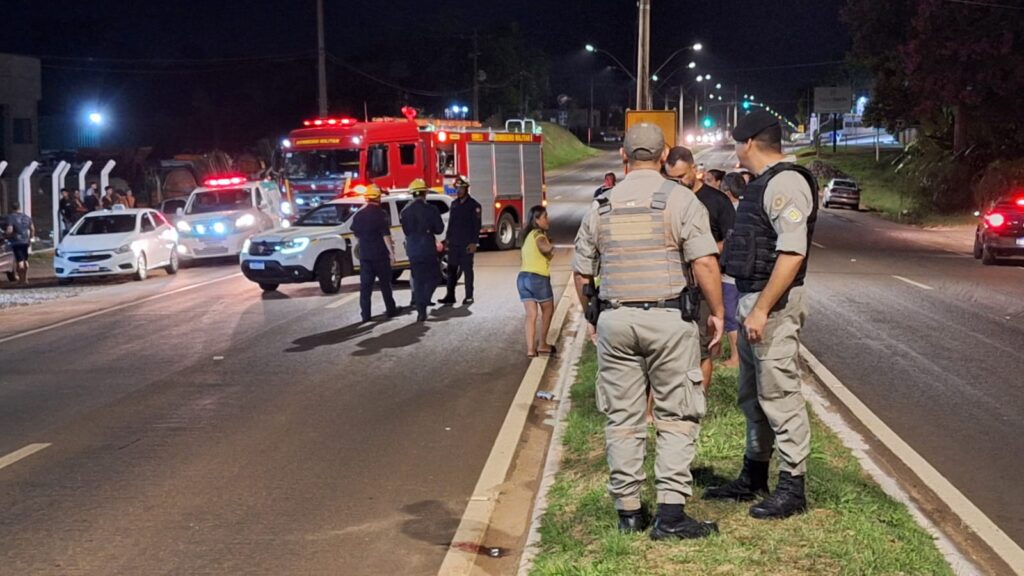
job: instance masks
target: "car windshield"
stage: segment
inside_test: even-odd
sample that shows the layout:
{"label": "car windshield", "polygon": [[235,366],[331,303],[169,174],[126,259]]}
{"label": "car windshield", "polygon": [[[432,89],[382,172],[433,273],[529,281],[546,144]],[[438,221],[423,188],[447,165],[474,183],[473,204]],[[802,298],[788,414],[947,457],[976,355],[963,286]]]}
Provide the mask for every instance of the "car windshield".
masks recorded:
{"label": "car windshield", "polygon": [[856,182],[849,180],[834,180],[833,186],[835,187],[852,188],[856,188],[857,186]]}
{"label": "car windshield", "polygon": [[120,215],[107,215],[89,216],[82,219],[81,224],[74,229],[71,234],[75,236],[112,234],[121,234],[135,231],[136,223],[136,215],[132,214],[124,214]]}
{"label": "car windshield", "polygon": [[184,208],[187,201],[183,199],[179,200],[171,200],[165,201],[162,207],[162,212],[166,214],[175,214],[178,208]]}
{"label": "car windshield", "polygon": [[245,209],[252,207],[251,193],[246,189],[224,189],[199,192],[193,194],[186,210],[186,214],[194,214]]}
{"label": "car windshield", "polygon": [[337,226],[342,224],[346,221],[364,205],[356,204],[346,203],[344,204],[330,204],[321,206],[307,213],[296,222],[294,226]]}
{"label": "car windshield", "polygon": [[350,178],[358,179],[360,175],[360,149],[345,149],[343,150],[321,150],[288,152],[285,157],[285,169],[286,177],[290,179]]}

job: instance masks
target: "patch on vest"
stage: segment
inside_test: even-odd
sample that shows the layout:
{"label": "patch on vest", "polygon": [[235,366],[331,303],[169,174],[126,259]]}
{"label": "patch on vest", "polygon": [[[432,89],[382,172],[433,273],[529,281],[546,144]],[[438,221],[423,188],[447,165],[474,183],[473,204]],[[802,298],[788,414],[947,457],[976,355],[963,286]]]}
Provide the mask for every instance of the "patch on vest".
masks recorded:
{"label": "patch on vest", "polygon": [[790,198],[783,196],[778,196],[774,198],[772,205],[772,210],[777,213],[777,212],[781,211],[788,202]]}
{"label": "patch on vest", "polygon": [[803,215],[801,211],[794,207],[786,211],[784,215],[787,219],[794,223],[800,223],[803,219]]}

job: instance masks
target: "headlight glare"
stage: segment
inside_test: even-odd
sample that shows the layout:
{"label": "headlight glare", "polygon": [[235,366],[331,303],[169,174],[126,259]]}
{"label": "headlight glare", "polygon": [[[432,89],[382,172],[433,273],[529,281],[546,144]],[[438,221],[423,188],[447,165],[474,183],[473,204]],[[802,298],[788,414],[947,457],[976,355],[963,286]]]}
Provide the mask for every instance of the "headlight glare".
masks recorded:
{"label": "headlight glare", "polygon": [[300,238],[295,238],[286,242],[281,250],[282,254],[293,254],[301,252],[307,248],[310,243],[310,239],[306,237],[298,237]]}
{"label": "headlight glare", "polygon": [[245,214],[236,219],[235,224],[236,228],[246,228],[251,226],[255,224],[255,217],[251,214]]}

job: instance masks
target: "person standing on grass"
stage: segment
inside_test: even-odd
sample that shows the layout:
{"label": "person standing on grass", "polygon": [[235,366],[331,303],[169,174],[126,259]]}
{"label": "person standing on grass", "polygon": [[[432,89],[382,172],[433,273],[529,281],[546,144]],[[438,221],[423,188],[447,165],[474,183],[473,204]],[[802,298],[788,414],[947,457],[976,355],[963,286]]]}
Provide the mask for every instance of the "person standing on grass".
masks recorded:
{"label": "person standing on grass", "polygon": [[28,284],[29,254],[32,239],[37,235],[32,219],[27,215],[21,212],[20,204],[15,202],[11,204],[12,211],[8,216],[5,234],[10,241],[16,264],[16,275],[20,284]]}
{"label": "person standing on grass", "polygon": [[[739,366],[738,332],[739,328],[737,317],[736,318],[739,300],[739,295],[735,279],[723,273],[723,294],[725,310],[725,328],[730,344],[730,355],[723,365],[734,368]],[[721,190],[729,199],[735,209],[747,186],[746,181],[741,174],[735,172],[724,175]]]}
{"label": "person standing on grass", "polygon": [[[550,278],[550,265],[555,249],[547,235],[549,228],[549,219],[546,209],[541,206],[533,206],[529,213],[526,234],[521,251],[522,266],[517,278],[517,288],[526,313],[525,331],[528,357],[555,354],[556,348],[546,342],[554,311],[553,294]],[[537,345],[538,336],[536,330],[538,311],[541,321],[541,328],[539,336],[540,346]]]}

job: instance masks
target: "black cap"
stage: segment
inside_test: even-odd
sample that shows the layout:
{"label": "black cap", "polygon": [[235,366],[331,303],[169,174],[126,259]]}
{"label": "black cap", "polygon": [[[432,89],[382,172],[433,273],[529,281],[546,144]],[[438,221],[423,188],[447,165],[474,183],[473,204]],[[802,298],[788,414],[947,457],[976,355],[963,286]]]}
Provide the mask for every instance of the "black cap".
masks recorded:
{"label": "black cap", "polygon": [[733,138],[738,142],[745,142],[755,137],[767,129],[780,125],[778,118],[764,110],[757,110],[740,118],[733,132]]}

